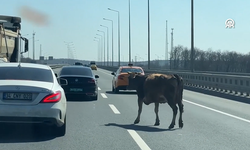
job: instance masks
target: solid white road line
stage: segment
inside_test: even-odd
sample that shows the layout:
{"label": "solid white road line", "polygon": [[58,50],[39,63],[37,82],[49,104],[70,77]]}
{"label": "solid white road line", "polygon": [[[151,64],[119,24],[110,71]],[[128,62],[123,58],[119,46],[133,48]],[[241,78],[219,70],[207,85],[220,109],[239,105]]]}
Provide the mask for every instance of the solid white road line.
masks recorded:
{"label": "solid white road line", "polygon": [[107,98],[107,97],[104,93],[100,93],[103,98]]}
{"label": "solid white road line", "polygon": [[204,108],[218,113],[231,117],[245,122],[250,123],[250,120],[245,119],[231,114],[217,110],[203,105],[192,102],[184,99],[182,100],[184,101],[191,104]]}
{"label": "solid white road line", "polygon": [[101,90],[99,86],[98,89],[99,90]]}
{"label": "solid white road line", "polygon": [[140,148],[142,150],[151,150],[149,147],[137,133],[136,131],[132,130],[127,130],[131,136],[135,141]]}
{"label": "solid white road line", "polygon": [[110,107],[115,114],[120,114],[120,112],[118,110],[113,104],[109,104]]}

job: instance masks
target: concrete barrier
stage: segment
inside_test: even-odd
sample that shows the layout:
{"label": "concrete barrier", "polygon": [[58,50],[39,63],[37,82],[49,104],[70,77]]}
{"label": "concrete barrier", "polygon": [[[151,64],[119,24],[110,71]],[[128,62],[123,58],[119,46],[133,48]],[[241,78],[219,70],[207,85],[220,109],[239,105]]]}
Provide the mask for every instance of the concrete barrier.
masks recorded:
{"label": "concrete barrier", "polygon": [[[177,74],[181,76],[184,80],[185,86],[189,87],[206,89],[207,90],[223,92],[223,93],[237,95],[249,98],[250,88],[250,76],[231,75],[221,74],[200,73],[182,72],[167,71],[159,70],[160,71],[154,70],[144,70],[145,73],[156,73],[173,74]],[[107,70],[113,72],[117,71],[118,67],[102,66],[98,66],[99,68]]]}

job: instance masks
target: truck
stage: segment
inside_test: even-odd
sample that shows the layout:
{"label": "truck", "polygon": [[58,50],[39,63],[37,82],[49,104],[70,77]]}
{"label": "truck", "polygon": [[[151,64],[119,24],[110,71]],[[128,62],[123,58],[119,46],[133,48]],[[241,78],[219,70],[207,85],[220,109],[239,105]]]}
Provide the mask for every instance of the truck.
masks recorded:
{"label": "truck", "polygon": [[[22,54],[28,52],[28,39],[24,37],[21,36],[21,19],[20,17],[10,16],[6,16],[0,15],[0,63],[3,62],[20,62]],[[25,50],[21,51],[21,42],[24,41],[24,49]]]}

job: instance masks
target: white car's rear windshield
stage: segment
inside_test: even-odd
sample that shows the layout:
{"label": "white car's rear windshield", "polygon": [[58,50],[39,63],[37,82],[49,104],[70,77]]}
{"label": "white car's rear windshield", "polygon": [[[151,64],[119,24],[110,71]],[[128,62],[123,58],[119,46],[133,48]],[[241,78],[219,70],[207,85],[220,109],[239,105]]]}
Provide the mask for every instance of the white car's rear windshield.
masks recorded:
{"label": "white car's rear windshield", "polygon": [[29,80],[36,81],[49,82],[53,82],[53,76],[51,71],[49,70],[37,68],[21,67],[0,67],[0,80]]}
{"label": "white car's rear windshield", "polygon": [[142,70],[138,68],[123,68],[122,70],[121,68],[121,73],[133,72],[142,73]]}
{"label": "white car's rear windshield", "polygon": [[93,76],[92,72],[90,68],[83,68],[85,67],[80,68],[68,67],[64,67],[66,68],[62,68],[60,75],[77,75],[90,76],[92,77]]}

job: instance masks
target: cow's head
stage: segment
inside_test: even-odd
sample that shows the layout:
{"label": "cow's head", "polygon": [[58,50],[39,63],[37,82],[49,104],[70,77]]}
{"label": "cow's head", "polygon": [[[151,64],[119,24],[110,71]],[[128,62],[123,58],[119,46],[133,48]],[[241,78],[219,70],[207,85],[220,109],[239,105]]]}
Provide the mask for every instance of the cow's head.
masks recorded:
{"label": "cow's head", "polygon": [[130,89],[136,89],[139,85],[141,81],[140,79],[141,77],[141,73],[133,72],[128,72],[129,76],[128,75],[128,80],[129,84],[127,88]]}

